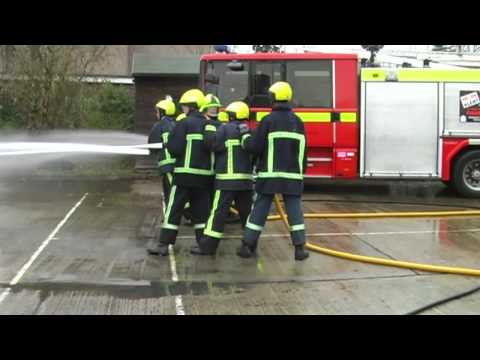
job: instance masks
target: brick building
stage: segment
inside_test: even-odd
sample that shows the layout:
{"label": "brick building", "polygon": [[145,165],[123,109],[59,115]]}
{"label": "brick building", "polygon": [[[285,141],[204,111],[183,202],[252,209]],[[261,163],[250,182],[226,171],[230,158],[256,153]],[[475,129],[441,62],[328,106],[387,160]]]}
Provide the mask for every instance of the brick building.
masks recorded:
{"label": "brick building", "polygon": [[168,95],[172,96],[175,101],[178,101],[183,92],[189,89],[199,87],[199,81],[198,77],[199,69],[199,57],[174,57],[164,58],[142,54],[138,54],[134,56],[133,69],[133,74],[135,86],[135,132],[140,133],[148,133],[152,126],[155,120],[154,111],[154,105],[161,99]]}

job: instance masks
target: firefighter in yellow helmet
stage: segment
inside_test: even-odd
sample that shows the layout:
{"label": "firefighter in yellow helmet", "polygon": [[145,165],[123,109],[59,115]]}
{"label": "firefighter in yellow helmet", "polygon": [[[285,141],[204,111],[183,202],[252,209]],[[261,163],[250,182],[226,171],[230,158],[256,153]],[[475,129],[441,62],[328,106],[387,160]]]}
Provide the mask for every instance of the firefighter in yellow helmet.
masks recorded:
{"label": "firefighter in yellow helmet", "polygon": [[165,203],[168,203],[168,201],[173,179],[173,172],[175,160],[170,154],[166,146],[168,142],[168,136],[175,126],[175,120],[176,108],[175,104],[171,98],[167,97],[167,98],[158,102],[155,107],[157,120],[151,131],[148,139],[148,143],[162,143],[162,149],[155,150],[151,151],[157,155],[157,158],[159,173],[162,177],[163,193]]}
{"label": "firefighter in yellow helmet", "polygon": [[[224,112],[219,112],[222,105],[218,97],[212,94],[207,94],[205,98],[205,103],[201,110],[207,120],[207,125],[214,125],[212,126],[206,126],[211,129],[216,129],[224,123],[221,122],[228,122],[228,115]],[[231,223],[235,222],[239,220],[238,216],[236,216],[232,213],[229,213],[229,218],[227,222]],[[214,198],[215,192],[213,185],[212,188],[212,199]],[[211,133],[210,131],[205,132],[207,135]]]}
{"label": "firefighter in yellow helmet", "polygon": [[239,126],[249,120],[249,107],[244,102],[234,102],[227,107],[225,111],[229,117],[229,122],[217,128],[210,124],[205,127],[205,144],[215,155],[215,193],[212,207],[204,233],[204,238],[200,241],[199,246],[192,248],[192,253],[198,255],[212,255],[216,252],[219,242],[223,236],[224,226],[234,201],[244,227],[251,209],[253,192],[252,158],[250,154],[241,148]]}
{"label": "firefighter in yellow helmet", "polygon": [[218,116],[218,120],[221,122],[228,122],[228,119],[229,121],[228,115],[225,111],[221,111]]}
{"label": "firefighter in yellow helmet", "polygon": [[221,106],[222,106],[220,101],[218,97],[212,94],[207,94],[205,98],[205,103],[203,106],[201,110],[204,114],[207,119],[214,125],[218,127],[221,123],[218,118],[219,116]]}
{"label": "firefighter in yellow helmet", "polygon": [[[193,224],[191,222],[191,216],[190,205],[191,204],[187,203],[184,211],[183,216],[186,220],[186,222],[184,224],[188,226],[193,226]],[[181,114],[177,116],[176,121],[178,122],[183,120],[187,117],[185,113],[182,112]],[[169,203],[164,203],[167,204]]]}
{"label": "firefighter in yellow helmet", "polygon": [[158,243],[147,250],[150,254],[164,256],[168,255],[168,246],[175,244],[181,219],[186,203],[190,202],[191,214],[197,242],[201,240],[208,216],[205,205],[210,203],[210,189],[214,180],[213,158],[210,152],[204,145],[204,138],[203,131],[207,121],[200,111],[205,102],[205,97],[202,91],[197,89],[193,89],[184,93],[179,101],[186,118],[178,122],[169,137],[167,149],[176,159],[174,170],[173,184],[169,201],[166,207],[165,215]]}
{"label": "firefighter in yellow helmet", "polygon": [[307,163],[306,157],[307,153],[306,147],[307,143],[303,122],[292,110],[290,103],[294,95],[291,86],[285,82],[277,82],[270,87],[269,91],[272,103],[272,112],[261,120],[260,124],[251,135],[247,127],[241,127],[242,137],[241,146],[253,155],[258,157],[257,170],[258,176],[255,187],[257,195],[253,209],[247,221],[241,248],[237,250],[237,255],[244,258],[252,257],[256,251],[258,244],[258,240],[264,226],[275,194],[282,194],[287,211],[291,237],[295,250],[294,256],[296,260],[305,260],[310,255],[305,249],[305,229],[302,205],[303,181]]}

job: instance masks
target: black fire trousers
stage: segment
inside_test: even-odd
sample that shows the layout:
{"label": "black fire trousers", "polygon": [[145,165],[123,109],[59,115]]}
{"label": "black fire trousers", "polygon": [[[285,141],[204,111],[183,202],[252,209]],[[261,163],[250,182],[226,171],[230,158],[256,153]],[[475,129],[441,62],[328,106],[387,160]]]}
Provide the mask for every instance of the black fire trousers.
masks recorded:
{"label": "black fire trousers", "polygon": [[194,226],[197,243],[201,239],[206,223],[210,209],[211,197],[211,188],[204,188],[188,187],[173,185],[171,189],[162,227],[159,240],[160,244],[175,244],[178,231],[182,216],[184,214],[187,201],[190,205],[190,214]]}
{"label": "black fire trousers", "polygon": [[253,191],[249,190],[241,190],[237,191],[225,190],[221,190],[217,189],[214,195],[212,207],[204,232],[204,236],[207,241],[219,241],[223,236],[224,227],[230,211],[231,206],[235,201],[235,208],[238,210],[242,225],[244,227],[252,207],[252,201]]}

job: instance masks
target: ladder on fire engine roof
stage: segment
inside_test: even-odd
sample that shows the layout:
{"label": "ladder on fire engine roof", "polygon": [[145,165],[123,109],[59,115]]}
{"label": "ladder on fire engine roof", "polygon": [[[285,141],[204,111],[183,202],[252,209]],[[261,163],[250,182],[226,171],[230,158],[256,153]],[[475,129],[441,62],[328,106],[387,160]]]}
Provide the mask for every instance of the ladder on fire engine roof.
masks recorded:
{"label": "ladder on fire engine roof", "polygon": [[400,61],[404,62],[408,62],[415,67],[423,67],[423,60],[430,60],[430,67],[435,68],[480,68],[480,52],[477,51],[473,52],[449,52],[427,51],[410,51],[388,50],[377,54],[378,61],[391,61],[398,64]]}
{"label": "ladder on fire engine roof", "polygon": [[[449,51],[428,51],[402,50],[382,49],[376,56],[376,62],[386,67],[391,66],[401,66],[406,63],[417,68],[424,67],[424,60],[430,60],[429,68],[453,69],[466,68],[480,68],[480,45],[463,45],[462,48],[455,52]],[[359,58],[370,58],[370,53],[362,49],[345,48],[341,49],[337,47],[332,46],[330,50],[326,47],[322,50],[326,52],[331,51],[337,53],[356,53]],[[309,51],[308,45],[304,45],[302,51]]]}

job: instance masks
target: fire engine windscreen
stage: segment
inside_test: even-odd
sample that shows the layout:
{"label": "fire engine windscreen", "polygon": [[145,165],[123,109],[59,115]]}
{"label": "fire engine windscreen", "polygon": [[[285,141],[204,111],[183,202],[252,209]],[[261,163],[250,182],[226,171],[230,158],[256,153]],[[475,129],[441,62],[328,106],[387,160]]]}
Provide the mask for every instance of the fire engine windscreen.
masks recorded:
{"label": "fire engine windscreen", "polygon": [[325,60],[313,60],[305,61],[301,60],[271,61],[266,60],[258,61],[254,60],[228,61],[218,60],[220,61],[209,61],[206,66],[205,85],[206,92],[216,94],[225,105],[234,101],[243,101],[253,108],[271,107],[268,91],[269,87],[277,81],[286,81],[290,83],[294,91],[293,106],[297,108],[329,108],[333,107],[332,89],[333,75],[332,62]]}

